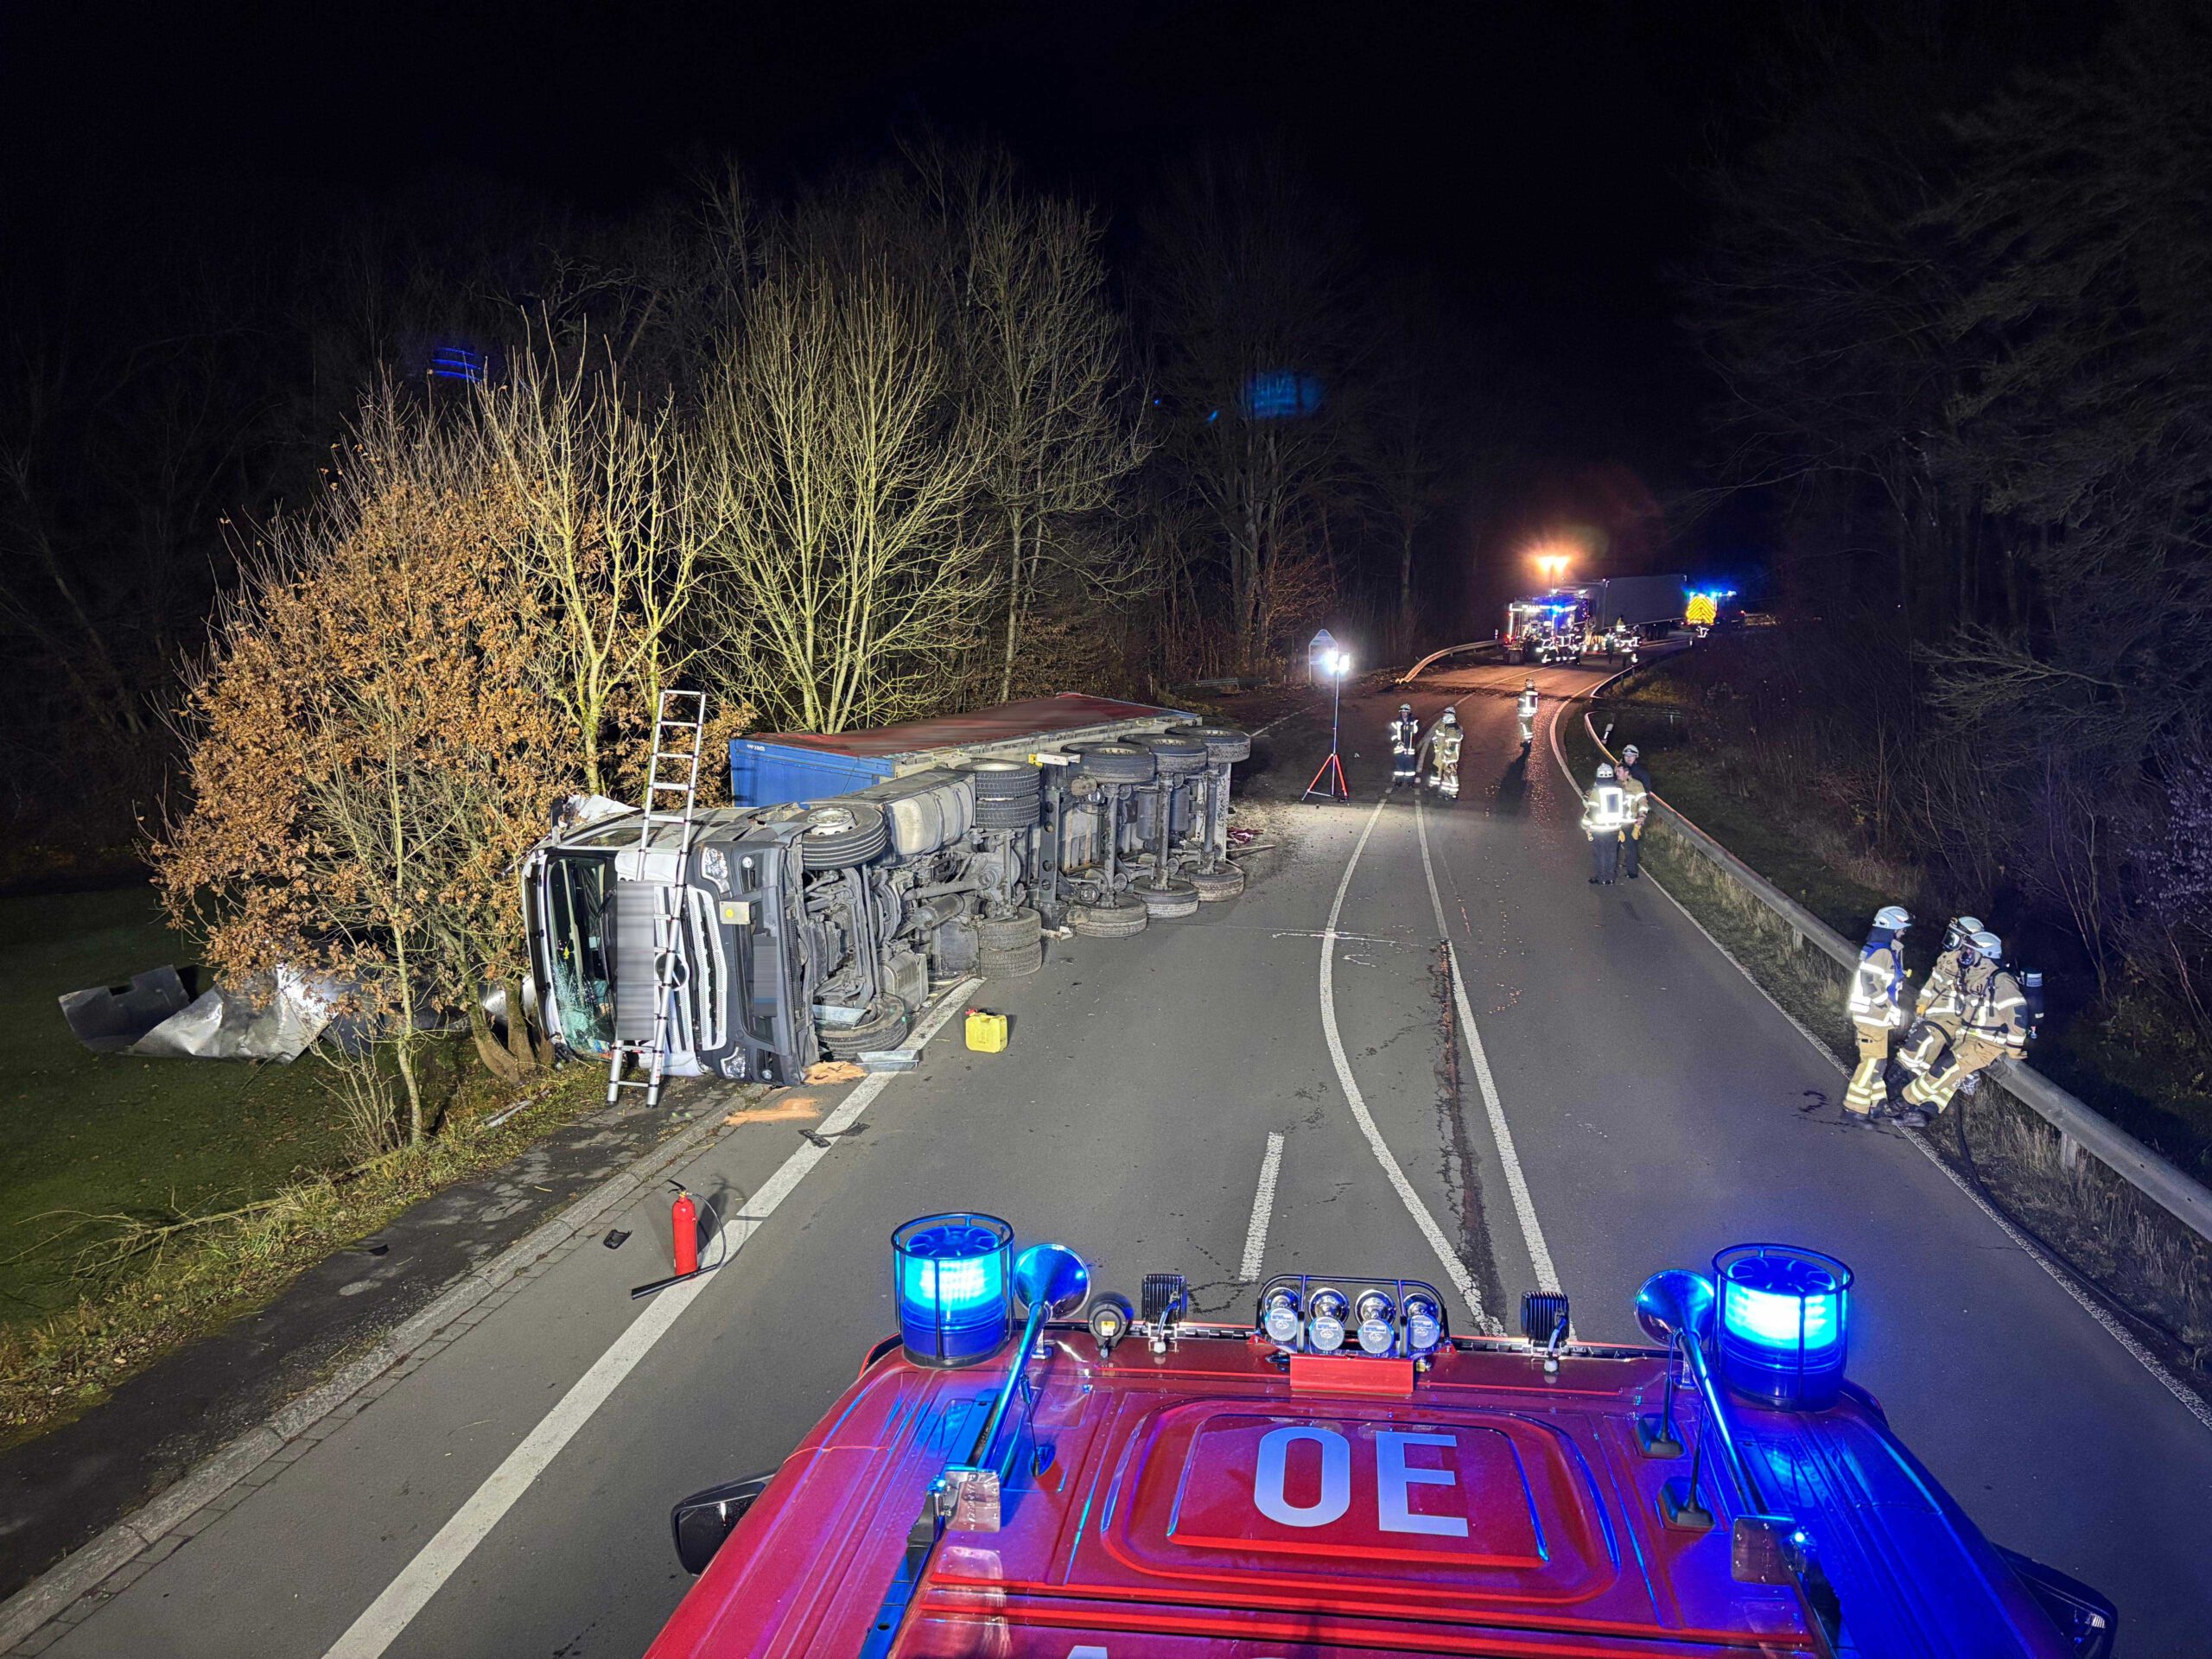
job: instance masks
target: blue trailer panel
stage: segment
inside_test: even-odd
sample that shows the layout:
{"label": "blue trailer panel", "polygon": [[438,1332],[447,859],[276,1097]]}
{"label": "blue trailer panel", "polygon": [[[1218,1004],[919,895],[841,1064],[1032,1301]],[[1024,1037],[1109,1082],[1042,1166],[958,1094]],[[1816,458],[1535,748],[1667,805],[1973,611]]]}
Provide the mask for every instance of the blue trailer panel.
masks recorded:
{"label": "blue trailer panel", "polygon": [[732,798],[736,805],[756,807],[827,798],[861,789],[893,776],[894,762],[888,757],[854,756],[757,739],[738,738],[731,741]]}

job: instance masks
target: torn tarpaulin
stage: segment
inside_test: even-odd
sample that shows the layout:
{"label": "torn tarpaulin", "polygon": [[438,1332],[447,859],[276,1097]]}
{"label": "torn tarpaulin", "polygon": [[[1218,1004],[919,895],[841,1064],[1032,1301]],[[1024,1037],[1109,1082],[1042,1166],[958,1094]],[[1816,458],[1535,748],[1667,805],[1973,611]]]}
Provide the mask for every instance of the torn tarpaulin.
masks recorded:
{"label": "torn tarpaulin", "polygon": [[128,988],[96,988],[64,995],[60,1001],[73,1031],[95,1052],[124,1052],[147,1057],[291,1060],[314,1042],[331,1020],[344,988],[324,976],[311,977],[289,967],[248,982],[242,989],[211,988],[188,1003],[181,979],[172,967],[137,975]]}

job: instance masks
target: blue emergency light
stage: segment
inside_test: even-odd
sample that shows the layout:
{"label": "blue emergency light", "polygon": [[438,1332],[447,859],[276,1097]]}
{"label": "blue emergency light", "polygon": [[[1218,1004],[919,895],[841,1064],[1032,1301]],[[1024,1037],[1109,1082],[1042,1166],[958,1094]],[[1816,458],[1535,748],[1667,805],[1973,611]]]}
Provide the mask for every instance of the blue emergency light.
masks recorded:
{"label": "blue emergency light", "polygon": [[1735,1246],[1715,1255],[1713,1265],[1719,1311],[1719,1347],[1720,1377],[1729,1387],[1763,1402],[1789,1409],[1821,1409],[1834,1402],[1840,1390],[1847,1351],[1848,1294],[1853,1274],[1841,1261],[1815,1250],[1770,1243]]}
{"label": "blue emergency light", "polygon": [[900,1336],[907,1356],[919,1364],[949,1368],[975,1363],[996,1352],[1007,1339],[1013,1326],[1010,1264],[1014,1232],[1007,1222],[988,1215],[957,1211],[920,1217],[904,1224],[892,1235],[894,1285]]}

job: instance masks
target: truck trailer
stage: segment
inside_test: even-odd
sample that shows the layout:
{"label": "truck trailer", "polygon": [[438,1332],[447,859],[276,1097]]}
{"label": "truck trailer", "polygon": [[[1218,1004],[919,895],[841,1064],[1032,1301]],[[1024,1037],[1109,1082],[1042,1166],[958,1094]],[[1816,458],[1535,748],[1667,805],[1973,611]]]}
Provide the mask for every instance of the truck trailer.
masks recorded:
{"label": "truck trailer", "polygon": [[[1171,709],[1070,695],[997,705],[948,719],[833,735],[781,734],[740,739],[731,746],[733,806],[696,809],[678,765],[648,783],[648,810],[582,802],[524,859],[522,882],[537,1004],[543,1030],[561,1051],[609,1059],[611,1094],[624,1083],[626,1058],[649,1071],[652,1091],[666,1073],[790,1084],[818,1058],[896,1055],[932,990],[969,976],[1019,976],[1038,970],[1046,926],[1094,937],[1123,937],[1243,890],[1226,845],[1231,767],[1250,753],[1248,735]],[[694,783],[703,710],[674,720],[664,698],[655,766],[690,741]]]}

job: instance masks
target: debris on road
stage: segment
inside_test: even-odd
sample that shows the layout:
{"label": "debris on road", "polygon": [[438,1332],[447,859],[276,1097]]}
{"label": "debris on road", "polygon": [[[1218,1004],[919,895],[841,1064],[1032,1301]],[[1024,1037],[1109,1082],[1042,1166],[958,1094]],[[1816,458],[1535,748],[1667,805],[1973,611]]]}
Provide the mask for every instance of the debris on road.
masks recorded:
{"label": "debris on road", "polygon": [[818,1062],[807,1067],[802,1079],[809,1084],[828,1084],[858,1081],[867,1074],[863,1065],[849,1060],[830,1060]]}

